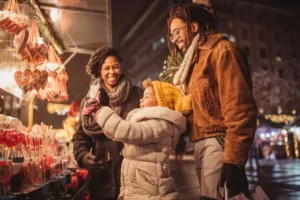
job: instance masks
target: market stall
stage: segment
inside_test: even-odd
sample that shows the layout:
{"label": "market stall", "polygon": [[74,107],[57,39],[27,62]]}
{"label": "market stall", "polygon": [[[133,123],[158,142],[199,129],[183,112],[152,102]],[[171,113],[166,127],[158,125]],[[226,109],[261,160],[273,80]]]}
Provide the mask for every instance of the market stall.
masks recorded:
{"label": "market stall", "polygon": [[[12,0],[4,1],[0,0],[2,4],[0,14],[0,47],[1,53],[0,72],[0,88],[14,97],[9,99],[18,99],[20,107],[19,111],[20,115],[12,117],[8,114],[0,114],[0,199],[84,199],[86,194],[84,182],[87,176],[87,170],[78,169],[73,156],[71,140],[78,122],[79,107],[80,103],[73,101],[70,97],[67,87],[67,83],[70,78],[66,69],[67,64],[79,54],[90,54],[98,47],[102,45],[111,45],[109,0],[84,2],[76,1],[26,0],[22,1]],[[64,102],[68,108],[61,112],[65,118],[61,123],[62,128],[58,129],[44,123],[35,124],[34,115],[42,110],[34,111],[36,98],[48,104],[47,108],[55,108],[55,113]],[[93,27],[88,33],[88,37],[84,37],[83,28]],[[76,26],[72,24],[76,22]]]}

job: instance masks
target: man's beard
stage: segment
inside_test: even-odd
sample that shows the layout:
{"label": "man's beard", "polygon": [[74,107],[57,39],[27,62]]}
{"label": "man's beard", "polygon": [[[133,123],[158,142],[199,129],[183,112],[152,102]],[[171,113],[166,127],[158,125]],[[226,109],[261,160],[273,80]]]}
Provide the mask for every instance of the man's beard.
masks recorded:
{"label": "man's beard", "polygon": [[[188,41],[186,46],[181,49],[180,50],[178,46],[176,46],[176,47],[178,51],[179,52],[183,55],[186,53],[189,48],[191,44],[191,41]],[[192,39],[193,41],[193,38]]]}

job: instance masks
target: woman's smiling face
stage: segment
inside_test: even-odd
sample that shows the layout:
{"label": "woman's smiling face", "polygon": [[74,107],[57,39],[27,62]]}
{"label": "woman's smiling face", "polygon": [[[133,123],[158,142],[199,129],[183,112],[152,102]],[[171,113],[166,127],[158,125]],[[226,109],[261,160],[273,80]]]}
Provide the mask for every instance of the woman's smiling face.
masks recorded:
{"label": "woman's smiling face", "polygon": [[120,78],[121,74],[120,61],[114,56],[108,56],[105,60],[101,67],[100,71],[101,77],[106,87],[110,90],[115,86],[116,86]]}

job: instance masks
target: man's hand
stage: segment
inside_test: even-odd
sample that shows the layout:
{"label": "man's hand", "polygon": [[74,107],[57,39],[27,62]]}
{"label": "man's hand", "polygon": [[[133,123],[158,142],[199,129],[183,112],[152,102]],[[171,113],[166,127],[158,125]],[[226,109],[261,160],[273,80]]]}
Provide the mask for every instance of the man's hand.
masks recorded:
{"label": "man's hand", "polygon": [[222,168],[221,179],[221,184],[224,188],[225,181],[228,189],[228,196],[229,198],[237,195],[241,193],[244,193],[247,197],[249,194],[248,187],[248,183],[244,167],[238,167],[237,165],[226,163],[225,162]]}

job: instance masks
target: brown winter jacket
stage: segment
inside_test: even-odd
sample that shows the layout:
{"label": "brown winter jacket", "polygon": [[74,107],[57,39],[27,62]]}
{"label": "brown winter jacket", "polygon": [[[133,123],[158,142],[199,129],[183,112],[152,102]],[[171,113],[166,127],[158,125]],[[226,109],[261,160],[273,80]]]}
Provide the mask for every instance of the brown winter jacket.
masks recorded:
{"label": "brown winter jacket", "polygon": [[191,140],[195,141],[211,137],[226,135],[225,139],[224,154],[224,162],[234,164],[241,166],[245,165],[248,157],[248,152],[252,144],[256,128],[257,111],[255,102],[252,93],[252,85],[251,76],[247,60],[241,53],[237,46],[230,42],[224,34],[211,34],[206,37],[206,41],[201,43],[194,59],[194,67],[189,80],[188,88],[193,98],[193,113],[190,117],[192,128]]}

